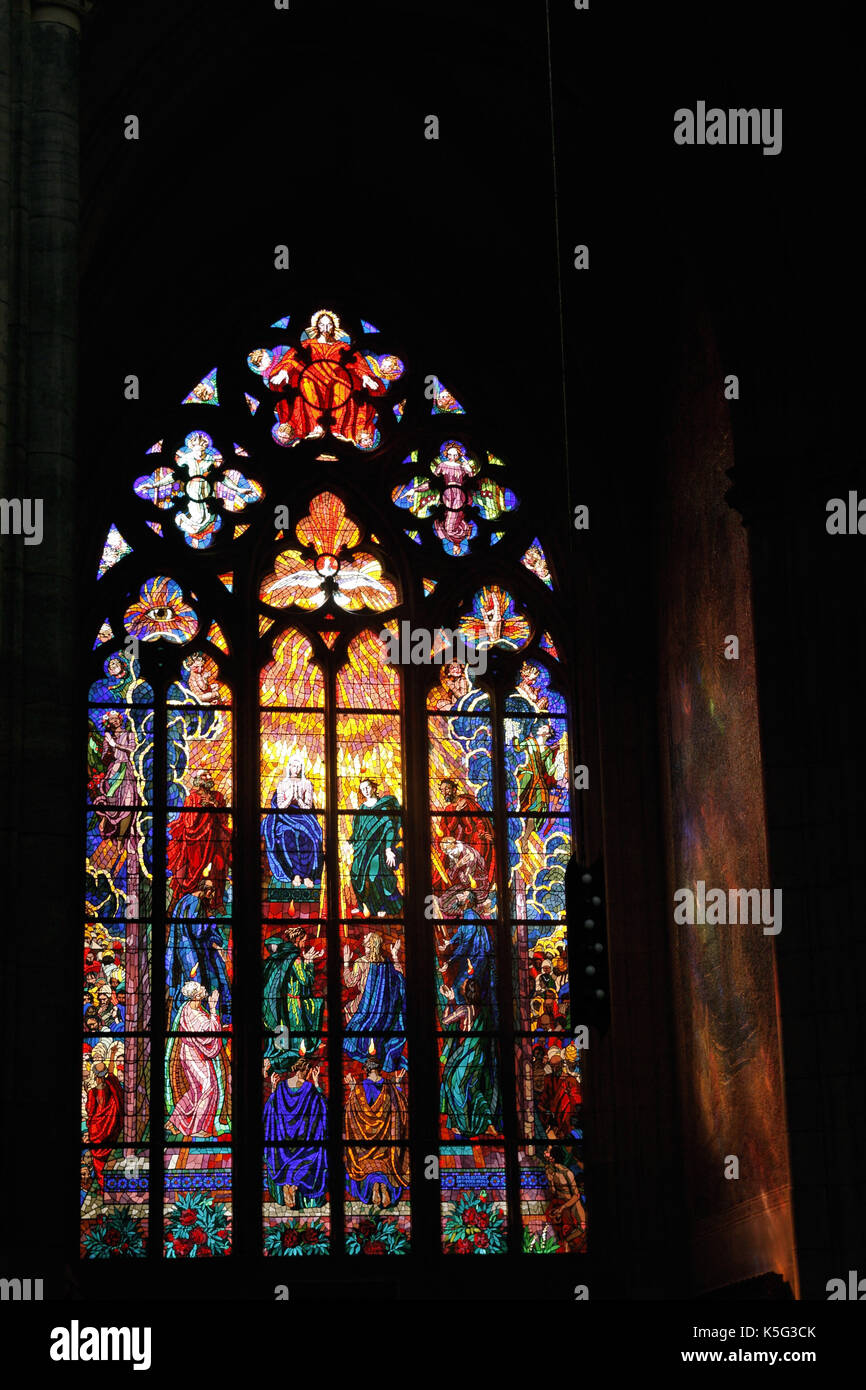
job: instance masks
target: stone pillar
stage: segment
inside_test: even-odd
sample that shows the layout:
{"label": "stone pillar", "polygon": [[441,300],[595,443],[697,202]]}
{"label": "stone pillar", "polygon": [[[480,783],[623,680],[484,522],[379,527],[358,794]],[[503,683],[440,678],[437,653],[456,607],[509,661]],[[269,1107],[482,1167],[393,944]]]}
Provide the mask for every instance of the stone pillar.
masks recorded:
{"label": "stone pillar", "polygon": [[[49,1278],[71,1234],[65,1208],[74,1203],[74,1179],[61,1170],[60,1161],[79,1122],[78,1087],[62,1043],[80,1014],[76,961],[80,972],[82,873],[81,747],[84,727],[79,701],[79,568],[75,436],[77,391],[78,203],[78,79],[80,18],[86,4],[13,0],[0,20],[0,62],[10,70],[0,120],[7,129],[0,179],[9,196],[2,225],[0,331],[0,387],[4,417],[2,497],[31,502],[33,518],[42,510],[41,534],[0,536],[0,643],[3,729],[1,774],[5,782],[0,823],[5,863],[2,884],[6,967],[4,1063],[9,1078],[10,1154],[18,1150],[18,1185],[7,1184],[7,1250],[38,1250]],[[20,1144],[28,1146],[26,1190],[21,1190]],[[21,1276],[44,1274],[27,1266]]]}

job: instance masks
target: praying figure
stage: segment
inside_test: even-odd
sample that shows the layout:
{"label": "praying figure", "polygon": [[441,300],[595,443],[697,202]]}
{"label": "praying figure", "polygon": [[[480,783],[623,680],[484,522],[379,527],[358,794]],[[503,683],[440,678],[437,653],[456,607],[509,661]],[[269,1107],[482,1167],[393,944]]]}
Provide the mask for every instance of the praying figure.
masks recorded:
{"label": "praying figure", "polygon": [[213,883],[205,876],[197,893],[184,895],[174,906],[175,919],[169,924],[166,957],[166,986],[172,997],[172,1012],[180,1012],[186,1003],[183,989],[186,982],[194,978],[210,992],[217,989],[224,1016],[231,1017],[231,962],[227,947],[227,929],[209,919],[213,903]]}
{"label": "praying figure", "polygon": [[168,1089],[174,1104],[166,1120],[168,1133],[187,1139],[210,1138],[229,1131],[228,1116],[227,1073],[218,1007],[219,994],[216,989],[209,995],[203,985],[191,979],[183,988],[182,993],[186,1002],[176,1018],[175,1027],[185,1035],[171,1039],[166,1060]]}
{"label": "praying figure", "polygon": [[271,804],[275,814],[265,817],[263,834],[266,853],[271,873],[271,888],[285,890],[289,887],[313,889],[320,878],[323,855],[323,833],[319,819],[314,813],[313,785],[305,772],[303,754],[295,753],[291,757],[272,797]]}

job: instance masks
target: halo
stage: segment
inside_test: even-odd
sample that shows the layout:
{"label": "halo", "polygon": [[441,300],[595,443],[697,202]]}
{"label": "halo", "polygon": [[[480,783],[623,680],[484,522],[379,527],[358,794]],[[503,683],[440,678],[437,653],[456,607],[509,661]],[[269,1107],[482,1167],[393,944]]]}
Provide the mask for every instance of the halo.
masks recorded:
{"label": "halo", "polygon": [[313,330],[318,331],[318,319],[323,315],[327,315],[332,321],[334,325],[335,334],[339,333],[341,327],[339,317],[332,309],[326,308],[316,309],[311,316],[310,322],[308,326],[308,331]]}

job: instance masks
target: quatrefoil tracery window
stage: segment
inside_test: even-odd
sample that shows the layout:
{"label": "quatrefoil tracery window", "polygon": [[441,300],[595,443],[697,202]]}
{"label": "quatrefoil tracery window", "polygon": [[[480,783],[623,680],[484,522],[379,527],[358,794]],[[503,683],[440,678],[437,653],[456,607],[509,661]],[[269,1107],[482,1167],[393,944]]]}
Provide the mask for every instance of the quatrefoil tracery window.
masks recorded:
{"label": "quatrefoil tracery window", "polygon": [[[295,342],[246,352],[247,384],[231,403],[216,368],[184,397],[193,427],[146,450],[175,460],[131,479],[140,513],[109,529],[96,580],[110,610],[97,635],[90,692],[82,1078],[82,1255],[139,1257],[154,1242],[170,1258],[199,1258],[258,1248],[266,1254],[408,1254],[417,1248],[412,1202],[429,1200],[417,1138],[437,1110],[441,1249],[448,1253],[573,1252],[585,1248],[580,1073],[570,1028],[564,877],[571,851],[569,730],[560,657],[548,614],[554,581],[539,537],[494,570],[477,557],[502,540],[519,503],[505,464],[473,438],[454,438],[465,410],[436,378],[414,379],[401,357],[368,346],[379,330],[363,319],[360,347],[328,308],[313,313]],[[239,1133],[232,1095],[253,1073],[238,1074],[235,1039],[261,1037],[261,1126]],[[261,1231],[239,1230],[233,1159],[259,1152]],[[474,562],[472,590],[443,603],[455,567]],[[269,504],[289,498],[290,521],[275,534]],[[412,638],[428,636],[422,665],[412,665]],[[359,462],[374,521],[357,494]],[[460,652],[439,640],[446,629],[464,640]],[[428,442],[445,413],[449,437]],[[289,316],[271,326],[288,339]]]}

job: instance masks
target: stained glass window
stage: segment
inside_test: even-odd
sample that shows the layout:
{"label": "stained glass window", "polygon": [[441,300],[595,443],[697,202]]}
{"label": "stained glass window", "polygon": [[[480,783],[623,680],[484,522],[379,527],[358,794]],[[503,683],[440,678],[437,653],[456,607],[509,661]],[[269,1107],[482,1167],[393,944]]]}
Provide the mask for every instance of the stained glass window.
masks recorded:
{"label": "stained glass window", "polygon": [[[580,1058],[571,1034],[564,871],[574,849],[569,770],[574,761],[565,633],[558,626],[549,544],[521,502],[520,466],[504,445],[488,449],[463,388],[459,403],[438,378],[413,369],[391,329],[331,308],[300,307],[264,326],[231,365],[188,374],[172,402],[175,434],[155,420],[130,454],[125,497],[112,498],[93,561],[98,586],[89,687],[82,1077],[81,1253],[85,1258],[384,1255],[580,1253],[586,1246]],[[438,432],[447,413],[463,436],[444,440]]]}

